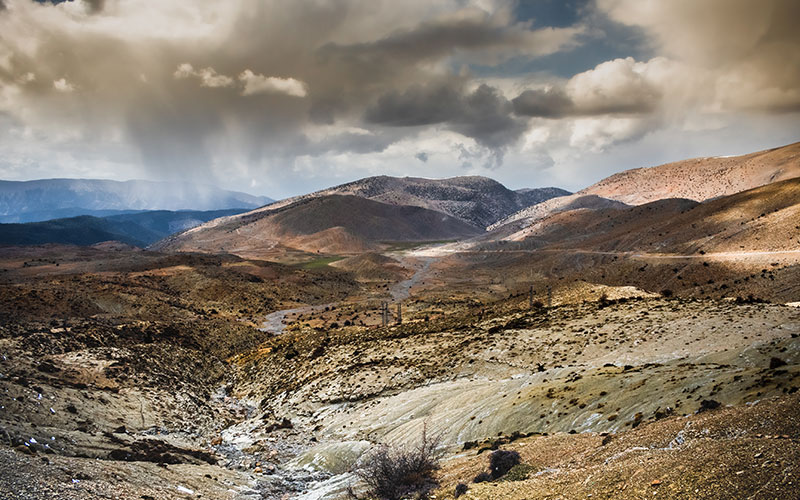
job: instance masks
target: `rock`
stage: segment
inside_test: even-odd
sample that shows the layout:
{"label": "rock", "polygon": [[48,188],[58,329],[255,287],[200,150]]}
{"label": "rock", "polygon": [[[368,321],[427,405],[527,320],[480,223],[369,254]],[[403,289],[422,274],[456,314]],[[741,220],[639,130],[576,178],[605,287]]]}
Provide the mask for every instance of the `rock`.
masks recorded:
{"label": "rock", "polygon": [[651,486],[656,487],[662,484],[662,481],[658,479],[654,479],[650,484]]}
{"label": "rock", "polygon": [[721,403],[715,400],[702,400],[700,406],[697,412],[700,413],[711,410],[715,410],[721,406]]}
{"label": "rock", "polygon": [[37,453],[30,446],[20,445],[15,447],[15,449],[19,452],[30,455],[34,455]]}
{"label": "rock", "polygon": [[784,366],[788,363],[781,359],[776,357],[772,357],[770,360],[769,368],[771,369],[775,369],[779,367]]}

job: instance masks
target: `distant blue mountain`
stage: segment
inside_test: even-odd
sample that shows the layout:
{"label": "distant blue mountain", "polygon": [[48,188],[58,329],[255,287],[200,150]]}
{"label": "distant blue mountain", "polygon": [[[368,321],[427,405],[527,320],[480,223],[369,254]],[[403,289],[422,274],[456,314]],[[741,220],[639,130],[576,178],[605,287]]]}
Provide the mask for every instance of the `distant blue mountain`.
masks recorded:
{"label": "distant blue mountain", "polygon": [[210,211],[150,211],[120,214],[103,217],[97,217],[85,215],[37,222],[0,224],[0,245],[35,245],[51,243],[80,245],[84,246],[112,240],[135,246],[144,247],[170,235],[196,226],[213,219],[241,213],[248,210],[242,208]]}
{"label": "distant blue mountain", "polygon": [[173,211],[186,210],[202,211],[228,209],[253,209],[270,203],[275,200],[262,196],[255,196],[244,193],[224,190],[211,186],[188,183],[143,181],[137,180],[123,182],[91,179],[46,179],[30,181],[0,181],[0,222],[11,223],[33,222],[61,218],[88,215],[100,217],[123,214],[140,211],[165,210]]}

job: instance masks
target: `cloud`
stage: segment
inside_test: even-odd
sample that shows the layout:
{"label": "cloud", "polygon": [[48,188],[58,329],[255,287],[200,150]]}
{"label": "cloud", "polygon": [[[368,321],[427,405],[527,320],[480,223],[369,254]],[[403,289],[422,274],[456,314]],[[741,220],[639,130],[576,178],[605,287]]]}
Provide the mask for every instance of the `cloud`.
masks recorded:
{"label": "cloud", "polygon": [[182,63],[177,68],[173,75],[177,79],[186,79],[194,77],[200,80],[201,86],[211,88],[230,87],[234,85],[234,79],[228,76],[219,74],[211,67],[204,68],[196,71],[190,63]]}
{"label": "cloud", "polygon": [[611,114],[646,114],[655,110],[661,102],[662,94],[659,87],[664,84],[662,80],[652,81],[648,78],[649,63],[640,63],[629,57],[601,63],[594,68],[576,75],[560,86],[551,86],[541,89],[526,90],[513,100],[515,112],[520,115],[549,118],[561,118],[569,116],[593,116]]}
{"label": "cloud", "polygon": [[571,115],[575,113],[575,104],[563,87],[548,86],[540,89],[529,89],[524,91],[517,97],[512,100],[513,107],[516,114],[525,116],[549,118],[560,118]]}
{"label": "cloud", "polygon": [[[69,93],[75,91],[75,86],[62,77],[62,78],[53,81],[53,88],[57,91],[63,93]],[[24,79],[28,77],[26,76],[31,73],[27,73],[21,77]]]}
{"label": "cloud", "polygon": [[602,151],[611,145],[640,138],[645,134],[655,128],[653,123],[646,119],[635,117],[595,117],[577,119],[573,124],[569,143],[571,147],[597,152]]}
{"label": "cloud", "polygon": [[[282,94],[295,97],[306,97],[308,88],[304,82],[291,78],[268,77],[255,73],[249,69],[245,69],[237,78],[242,87],[241,95],[246,96],[261,94]],[[180,63],[173,74],[174,79],[184,79],[195,78],[199,80],[202,87],[215,88],[228,88],[237,86],[236,80],[229,76],[218,73],[212,66],[197,70],[190,63]]]}
{"label": "cloud", "polygon": [[579,114],[588,115],[623,113],[645,113],[653,110],[660,99],[659,83],[648,81],[646,74],[647,64],[638,63],[630,57],[605,62],[600,64],[593,69],[576,75],[566,84],[566,92],[570,95]]}
{"label": "cloud", "polygon": [[21,75],[16,79],[17,83],[21,84],[25,84],[33,82],[36,80],[36,75],[32,72],[28,72]]}
{"label": "cloud", "polygon": [[247,69],[240,74],[238,78],[240,82],[244,83],[244,88],[241,93],[245,96],[264,93],[269,94],[283,94],[296,97],[305,97],[307,94],[307,86],[304,82],[291,78],[268,77],[258,74],[254,74],[251,70]]}
{"label": "cloud", "polygon": [[[489,154],[510,147],[525,127],[502,94],[485,91],[457,66],[473,60],[485,65],[515,57],[537,57],[573,47],[583,27],[534,29],[515,20],[509,7],[482,1],[447,0],[434,4],[420,0],[399,3],[383,0],[368,4],[347,0],[336,3],[288,4],[276,1],[238,0],[222,3],[129,0],[86,3],[41,4],[24,0],[5,0],[9,8],[0,13],[0,80],[10,84],[32,72],[37,80],[14,88],[15,98],[4,100],[1,111],[23,125],[39,142],[43,163],[48,156],[76,157],[74,163],[90,163],[83,155],[103,154],[127,165],[144,165],[147,177],[180,176],[196,171],[226,176],[227,165],[282,165],[290,158],[382,151],[396,141],[419,136],[418,126],[436,126],[474,138]],[[404,115],[395,109],[395,123],[389,123],[389,115],[366,119],[373,107],[389,112],[390,96],[404,96],[416,82],[426,89],[438,88],[453,94],[452,110],[439,103],[440,117],[418,109]],[[49,83],[62,79],[76,90],[70,99],[51,99],[58,91]],[[308,130],[323,123],[336,129],[324,138],[308,140]],[[372,137],[348,133],[346,129],[379,124]],[[68,129],[75,131],[69,140],[46,141]]]}
{"label": "cloud", "polygon": [[[420,175],[452,163],[451,175],[466,161],[472,174],[504,163],[493,175],[513,171],[524,177],[526,165],[564,165],[563,158],[645,139],[655,130],[724,129],[762,112],[774,116],[800,110],[800,52],[793,23],[797,2],[722,0],[653,2],[598,0],[581,8],[572,26],[549,27],[516,20],[514,2],[494,0],[284,2],[279,0],[229,0],[225,2],[187,2],[179,0],[78,0],[58,3],[23,0],[0,0],[0,153],[0,178],[69,175],[116,177],[177,178],[201,174],[233,188],[246,189],[252,179],[280,179],[297,189],[290,165],[313,165],[322,178],[328,165],[341,177],[380,170]],[[606,53],[615,35],[602,27],[626,25],[620,32],[641,32],[646,51]],[[278,197],[289,189],[265,180],[262,187]],[[428,162],[407,160],[422,151],[429,155]],[[606,37],[598,47],[585,45]]]}
{"label": "cloud", "polygon": [[449,83],[422,85],[416,84],[402,91],[393,90],[379,97],[376,103],[365,111],[365,119],[371,123],[400,127],[429,125],[441,123],[451,120],[460,114],[465,103],[461,85],[454,82]]}
{"label": "cloud", "polygon": [[493,153],[494,163],[499,163],[502,159],[504,149],[517,141],[526,128],[525,123],[512,115],[513,106],[497,88],[484,84],[469,92],[462,81],[456,80],[449,82],[425,86],[414,85],[402,92],[394,91],[380,97],[375,104],[366,110],[365,119],[371,123],[394,127],[410,127],[442,124],[447,128],[474,139]]}
{"label": "cloud", "polygon": [[697,71],[711,73],[707,85],[713,88],[714,105],[721,110],[757,110],[769,112],[790,112],[800,109],[800,32],[796,28],[796,21],[800,16],[800,2],[793,0],[774,0],[759,2],[744,0],[707,0],[700,2],[681,0],[665,2],[643,2],[636,0],[598,0],[597,7],[614,20],[643,30],[664,57],[684,64],[686,77]]}
{"label": "cloud", "polygon": [[428,163],[429,155],[425,152],[420,152],[414,155],[414,157],[418,160],[424,163]]}
{"label": "cloud", "polygon": [[329,43],[319,50],[324,59],[334,58],[344,63],[355,64],[371,64],[381,66],[394,63],[406,64],[429,60],[436,60],[458,52],[467,53],[476,61],[491,64],[522,54],[529,56],[543,56],[576,47],[577,37],[585,31],[580,27],[531,29],[530,23],[515,23],[511,15],[511,9],[506,7],[490,12],[474,7],[454,11],[421,23],[413,28],[399,31],[373,41],[350,44]]}
{"label": "cloud", "polygon": [[104,6],[105,6],[106,0],[82,0],[88,5],[90,13],[97,13],[103,10]]}

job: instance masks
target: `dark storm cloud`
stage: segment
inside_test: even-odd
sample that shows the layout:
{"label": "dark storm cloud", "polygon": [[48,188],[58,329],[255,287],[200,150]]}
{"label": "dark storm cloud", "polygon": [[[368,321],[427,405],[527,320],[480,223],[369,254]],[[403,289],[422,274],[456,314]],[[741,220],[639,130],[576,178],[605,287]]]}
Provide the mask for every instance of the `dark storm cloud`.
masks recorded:
{"label": "dark storm cloud", "polygon": [[427,163],[429,157],[427,153],[425,152],[420,152],[414,155],[414,157],[420,161],[424,163]]}
{"label": "dark storm cloud", "polygon": [[[105,0],[81,0],[86,4],[90,13],[96,13],[102,10],[105,4]],[[55,5],[67,2],[74,2],[77,0],[35,0],[36,2],[41,4],[45,4],[49,3]],[[2,8],[3,0],[0,0],[0,8]]]}
{"label": "dark storm cloud", "polygon": [[[496,88],[483,84],[472,92],[465,92],[458,82],[438,85],[426,86],[415,85],[401,93],[395,91],[380,97],[375,105],[367,109],[365,119],[369,122],[386,126],[401,127],[443,124],[449,129],[476,140],[480,144],[496,153],[515,142],[526,128],[525,123],[512,116],[513,106]],[[502,153],[496,157],[501,159]]]}
{"label": "dark storm cloud", "polygon": [[318,51],[323,59],[334,58],[344,63],[375,66],[414,64],[421,61],[439,59],[456,51],[467,51],[479,58],[506,58],[524,51],[531,54],[541,55],[553,53],[571,44],[574,33],[580,30],[557,30],[532,31],[528,23],[513,23],[507,12],[503,11],[493,14],[477,10],[469,10],[459,15],[422,23],[415,28],[395,33],[375,41],[345,45],[333,43],[327,44]]}
{"label": "dark storm cloud", "polygon": [[[534,57],[570,47],[579,28],[535,29],[514,19],[510,5],[484,11],[460,0],[433,5],[423,1],[375,3],[367,6],[355,1],[293,3],[241,0],[219,3],[200,3],[166,0],[153,4],[139,0],[83,0],[35,3],[25,0],[0,0],[8,8],[0,18],[0,79],[13,85],[14,99],[4,103],[0,92],[0,111],[19,117],[44,135],[75,131],[58,147],[91,150],[102,144],[118,148],[114,155],[133,149],[139,162],[155,176],[182,176],[191,173],[211,174],[216,166],[230,164],[232,154],[243,164],[282,161],[304,155],[381,152],[394,143],[419,134],[415,128],[438,124],[471,138],[489,150],[503,150],[520,136],[522,125],[512,114],[510,103],[496,90],[464,91],[470,77],[458,75],[449,58],[457,54],[489,64],[523,54]],[[351,132],[365,125],[382,125],[369,133]]]}
{"label": "dark storm cloud", "polygon": [[461,114],[465,105],[464,97],[460,88],[452,84],[435,85],[414,85],[402,92],[398,91],[392,91],[381,96],[375,105],[368,108],[365,114],[367,122],[391,126],[417,126],[437,124],[449,121]]}
{"label": "dark storm cloud", "polygon": [[102,11],[105,5],[105,0],[85,0],[90,7],[91,12],[95,13],[98,12]]}
{"label": "dark storm cloud", "polygon": [[517,119],[512,115],[513,105],[496,89],[484,84],[479,87],[465,98],[465,105],[460,116],[452,121],[452,129],[466,136],[474,138],[478,143],[493,150],[497,160],[501,160],[504,148],[518,140],[527,127],[525,122]]}
{"label": "dark storm cloud", "polygon": [[573,102],[562,88],[551,88],[549,89],[543,89],[527,90],[523,92],[517,97],[512,100],[513,107],[516,114],[524,116],[550,118],[561,118],[573,114],[575,107]]}
{"label": "dark storm cloud", "polygon": [[[529,159],[530,148],[545,149],[552,144],[610,144],[638,129],[632,122],[671,123],[653,118],[669,113],[678,127],[682,116],[704,109],[778,111],[796,110],[800,101],[796,20],[797,2],[774,0],[759,2],[712,0],[705,2],[661,2],[646,10],[636,0],[599,0],[564,10],[559,2],[505,2],[501,0],[443,0],[291,2],[276,0],[228,0],[224,2],[188,2],[181,0],[79,0],[56,3],[25,0],[0,0],[0,114],[11,127],[0,127],[0,174],[28,175],[28,164],[50,165],[48,173],[113,176],[120,164],[153,178],[197,174],[236,178],[240,188],[293,162],[308,168],[337,164],[340,171],[355,172],[359,163],[345,154],[387,154],[362,162],[374,169],[391,157],[399,165],[424,149],[433,165],[457,160],[457,143],[470,152],[469,163],[497,162],[514,151]],[[564,52],[602,32],[590,20],[600,16],[648,36],[647,60],[627,51],[579,68],[594,67],[579,74]],[[553,67],[521,72],[535,61],[545,61]],[[477,72],[477,67],[497,69],[488,73]],[[545,124],[528,117],[551,118]]]}

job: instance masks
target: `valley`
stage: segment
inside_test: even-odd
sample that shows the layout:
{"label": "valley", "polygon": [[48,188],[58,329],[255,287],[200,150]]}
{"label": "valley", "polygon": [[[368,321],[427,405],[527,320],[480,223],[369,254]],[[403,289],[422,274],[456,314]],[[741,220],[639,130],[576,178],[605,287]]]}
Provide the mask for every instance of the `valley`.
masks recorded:
{"label": "valley", "polygon": [[[369,498],[358,473],[379,446],[414,447],[425,435],[436,436],[439,465],[431,498],[460,499],[794,498],[800,466],[800,187],[798,145],[740,157],[692,160],[619,174],[575,194],[548,189],[520,193],[485,178],[426,179],[375,177],[214,219],[142,248],[114,241],[84,246],[54,244],[0,247],[0,490],[4,498],[236,499],[335,500],[354,494]],[[520,463],[504,476],[474,483],[495,450],[517,451]],[[690,181],[688,165],[699,164],[726,182]]]}

